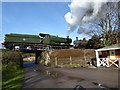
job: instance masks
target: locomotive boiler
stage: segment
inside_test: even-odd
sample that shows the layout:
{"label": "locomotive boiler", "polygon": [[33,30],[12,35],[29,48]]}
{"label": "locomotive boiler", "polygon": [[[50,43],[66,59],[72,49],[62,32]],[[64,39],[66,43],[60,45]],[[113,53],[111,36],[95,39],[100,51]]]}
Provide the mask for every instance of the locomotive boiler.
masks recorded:
{"label": "locomotive boiler", "polygon": [[70,47],[71,47],[71,45],[72,39],[68,36],[65,38],[61,37],[48,34],[46,34],[40,33],[39,35],[35,35],[21,34],[17,34],[9,33],[11,34],[6,34],[5,37],[5,42],[1,44],[3,44],[7,49],[14,49],[15,47],[19,47],[19,49],[29,49],[27,48],[32,49],[37,49],[41,47],[42,49],[44,46],[47,47],[49,46],[49,48],[56,49],[66,49]]}

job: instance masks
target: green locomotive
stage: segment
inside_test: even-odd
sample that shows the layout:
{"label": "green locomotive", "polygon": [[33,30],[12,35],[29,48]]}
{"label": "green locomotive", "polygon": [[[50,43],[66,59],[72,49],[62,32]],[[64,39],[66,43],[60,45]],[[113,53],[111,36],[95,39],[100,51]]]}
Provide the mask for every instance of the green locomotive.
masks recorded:
{"label": "green locomotive", "polygon": [[15,47],[19,47],[21,49],[28,49],[26,48],[35,49],[40,49],[40,48],[42,49],[43,47],[47,47],[55,49],[63,48],[66,49],[64,48],[68,48],[72,45],[70,45],[72,41],[72,39],[70,39],[67,35],[67,38],[63,38],[61,37],[55,36],[48,34],[44,34],[40,33],[39,35],[34,35],[20,34],[16,34],[10,33],[12,34],[6,34],[5,37],[5,42],[3,43],[6,48],[9,49],[15,49]]}

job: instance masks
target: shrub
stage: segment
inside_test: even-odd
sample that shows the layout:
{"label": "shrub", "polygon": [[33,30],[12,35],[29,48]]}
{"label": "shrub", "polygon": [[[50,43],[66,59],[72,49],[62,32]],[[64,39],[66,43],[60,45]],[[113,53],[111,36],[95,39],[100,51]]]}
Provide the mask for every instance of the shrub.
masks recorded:
{"label": "shrub", "polygon": [[7,50],[3,50],[2,53],[2,64],[4,64],[15,63],[20,64],[20,62],[22,59],[22,53],[19,51]]}

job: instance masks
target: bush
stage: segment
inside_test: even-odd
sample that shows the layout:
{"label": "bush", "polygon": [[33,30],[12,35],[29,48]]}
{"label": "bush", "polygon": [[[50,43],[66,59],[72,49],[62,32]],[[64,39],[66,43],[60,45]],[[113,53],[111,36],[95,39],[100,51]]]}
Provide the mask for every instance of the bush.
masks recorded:
{"label": "bush", "polygon": [[22,53],[19,51],[7,50],[3,50],[2,53],[2,64],[4,64],[15,63],[20,64],[20,62],[22,59]]}

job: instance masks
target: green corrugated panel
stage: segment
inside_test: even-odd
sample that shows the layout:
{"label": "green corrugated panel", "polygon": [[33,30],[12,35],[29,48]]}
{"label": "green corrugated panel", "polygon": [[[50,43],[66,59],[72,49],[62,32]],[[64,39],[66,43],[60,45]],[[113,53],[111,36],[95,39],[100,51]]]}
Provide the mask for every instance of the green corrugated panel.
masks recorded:
{"label": "green corrugated panel", "polygon": [[117,44],[109,46],[102,48],[100,49],[103,49],[114,48],[120,47],[120,44]]}
{"label": "green corrugated panel", "polygon": [[44,38],[44,44],[50,44],[50,39],[48,38]]}
{"label": "green corrugated panel", "polygon": [[63,43],[67,42],[67,39],[65,38],[63,38],[55,36],[50,36],[50,42]]}
{"label": "green corrugated panel", "polygon": [[23,42],[36,43],[40,43],[40,38],[38,38],[32,37],[34,38],[30,37],[31,38],[25,37],[23,37],[19,36],[21,37],[15,36],[17,37],[12,36],[14,37],[8,36],[6,36],[5,41],[8,42]]}
{"label": "green corrugated panel", "polygon": [[22,34],[6,34],[6,36],[11,36],[24,37],[30,37],[39,38],[39,36],[38,35],[34,35]]}

